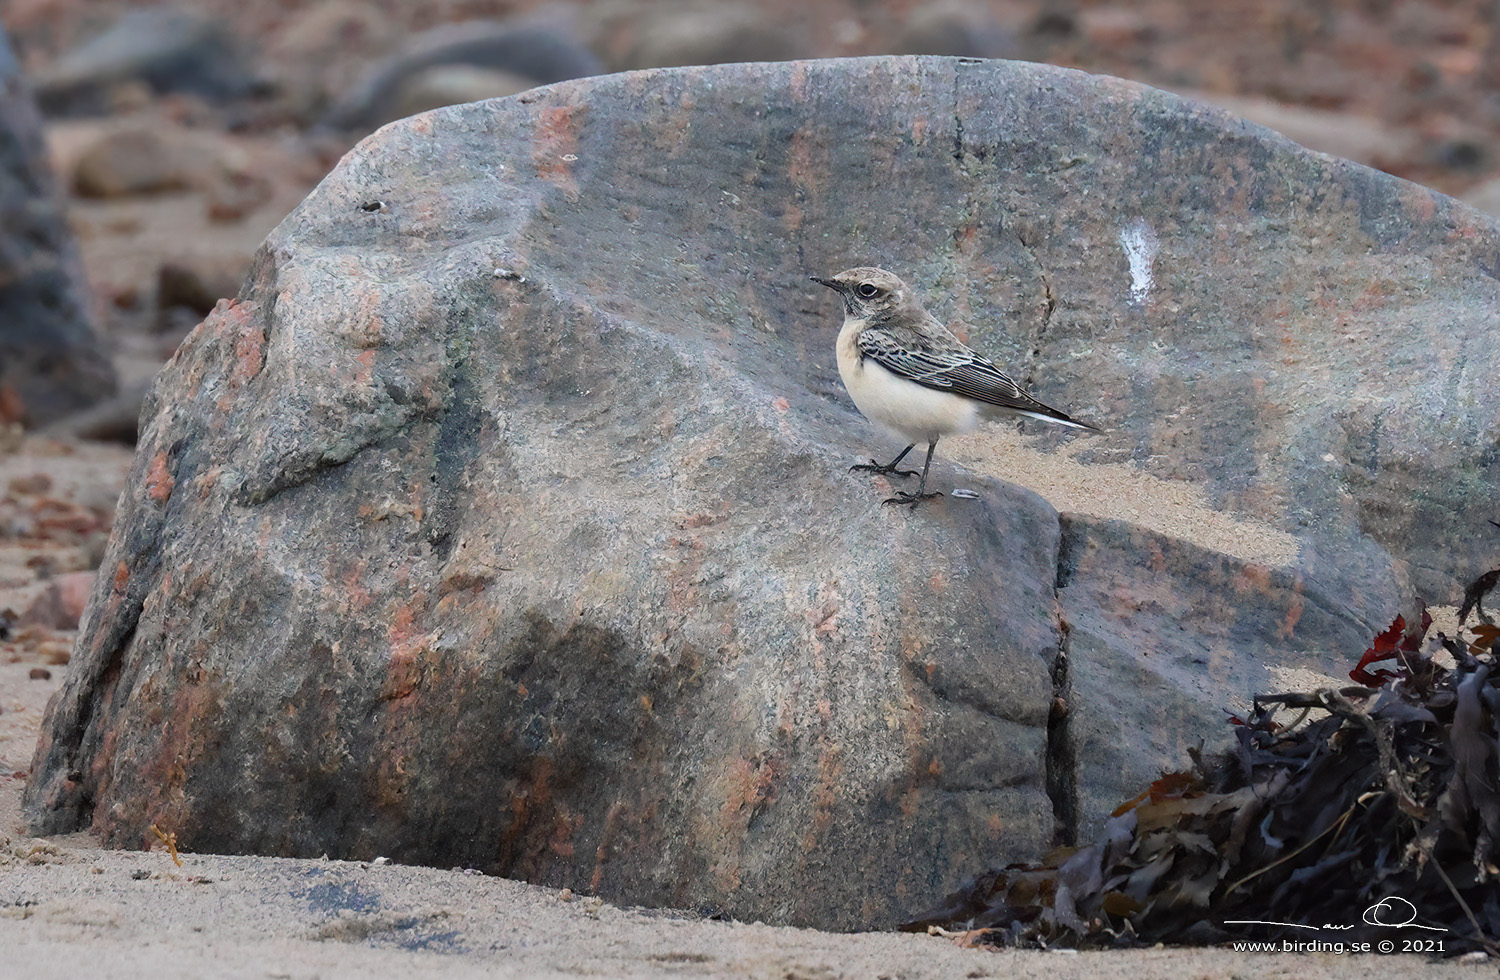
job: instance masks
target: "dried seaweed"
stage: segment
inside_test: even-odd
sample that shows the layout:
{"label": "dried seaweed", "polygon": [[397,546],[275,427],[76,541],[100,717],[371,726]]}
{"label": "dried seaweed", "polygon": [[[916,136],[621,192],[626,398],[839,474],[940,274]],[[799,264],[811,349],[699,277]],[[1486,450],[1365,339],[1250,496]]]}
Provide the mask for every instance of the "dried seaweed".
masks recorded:
{"label": "dried seaweed", "polygon": [[1482,622],[1489,624],[1493,621],[1483,608],[1482,601],[1485,595],[1492,591],[1500,581],[1500,569],[1494,569],[1480,576],[1466,589],[1459,612],[1458,619],[1460,626],[1466,621],[1469,613],[1474,611]]}
{"label": "dried seaweed", "polygon": [[[1370,943],[1370,949],[1500,952],[1500,677],[1495,663],[1500,627],[1479,625],[1468,642],[1428,632],[1431,622],[1424,609],[1412,624],[1398,617],[1349,671],[1358,686],[1259,696],[1247,718],[1234,718],[1236,745],[1216,758],[1194,757],[1190,770],[1166,775],[1114,812],[1097,840],[1085,847],[1057,849],[1043,863],[987,870],[902,929],[955,931],[966,945],[1094,946],[1259,941]],[[1476,607],[1488,585],[1469,588]],[[1433,659],[1445,650],[1451,667]]]}

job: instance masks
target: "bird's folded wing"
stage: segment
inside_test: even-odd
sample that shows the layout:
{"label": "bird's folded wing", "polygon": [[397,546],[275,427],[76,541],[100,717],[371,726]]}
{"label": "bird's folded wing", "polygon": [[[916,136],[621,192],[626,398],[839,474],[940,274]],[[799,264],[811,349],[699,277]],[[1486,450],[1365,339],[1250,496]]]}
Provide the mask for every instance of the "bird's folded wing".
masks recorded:
{"label": "bird's folded wing", "polygon": [[949,392],[999,407],[1030,412],[1042,410],[1049,414],[1059,414],[1028,395],[1010,378],[982,356],[965,347],[939,347],[914,334],[898,335],[879,328],[869,328],[860,333],[856,341],[862,353],[896,375],[932,389]]}

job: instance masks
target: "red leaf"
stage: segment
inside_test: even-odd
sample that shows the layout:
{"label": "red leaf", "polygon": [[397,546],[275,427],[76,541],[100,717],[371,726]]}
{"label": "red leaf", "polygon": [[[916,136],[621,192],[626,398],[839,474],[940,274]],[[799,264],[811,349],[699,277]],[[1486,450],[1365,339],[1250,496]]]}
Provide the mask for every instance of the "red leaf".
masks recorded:
{"label": "red leaf", "polygon": [[1375,638],[1373,649],[1382,651],[1385,657],[1393,655],[1398,643],[1404,635],[1405,629],[1405,617],[1398,615],[1389,628]]}
{"label": "red leaf", "polygon": [[[1406,624],[1403,616],[1398,615],[1390,627],[1385,631],[1375,637],[1373,646],[1366,650],[1356,667],[1349,672],[1349,676],[1358,683],[1370,687],[1378,687],[1399,676],[1396,672],[1381,669],[1371,672],[1364,670],[1368,665],[1395,657],[1405,637]],[[1423,616],[1423,631],[1431,620],[1424,609]]]}
{"label": "red leaf", "polygon": [[1406,632],[1400,645],[1400,649],[1406,653],[1415,654],[1419,652],[1421,644],[1425,637],[1426,632],[1432,622],[1432,618],[1426,609],[1425,604],[1421,604],[1421,624],[1420,629],[1413,629]]}

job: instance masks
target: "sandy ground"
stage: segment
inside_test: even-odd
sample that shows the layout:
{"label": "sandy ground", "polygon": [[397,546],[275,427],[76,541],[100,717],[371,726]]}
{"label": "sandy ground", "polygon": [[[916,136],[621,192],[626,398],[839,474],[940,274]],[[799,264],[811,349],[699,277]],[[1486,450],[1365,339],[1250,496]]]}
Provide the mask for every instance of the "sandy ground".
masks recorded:
{"label": "sandy ground", "polygon": [[[0,977],[70,978],[84,972],[103,977],[485,977],[762,978],[769,980],[832,980],[836,978],[1090,978],[1109,973],[1188,980],[1225,980],[1245,976],[1331,978],[1491,977],[1495,966],[1484,961],[1328,953],[1246,953],[1225,949],[1160,949],[1090,953],[967,949],[945,937],[896,934],[843,934],[702,919],[692,913],[615,907],[590,898],[463,871],[330,861],[182,854],[179,867],[164,847],[147,852],[107,851],[87,834],[30,839],[20,819],[19,802],[45,705],[65,675],[71,629],[13,629],[0,654]],[[130,452],[122,447],[31,438],[0,457],[0,482],[11,532],[0,547],[0,610],[23,606],[56,574],[89,564],[101,532],[87,521],[112,501],[125,477]],[[954,444],[952,456],[1030,486],[1059,505],[1105,516],[1150,516],[1160,527],[1270,564],[1287,559],[1286,542],[1255,522],[1210,512],[1188,488],[1119,468],[1080,465],[1066,450],[1043,455],[1011,430],[995,429]],[[71,522],[47,524],[38,515],[71,514]]]}
{"label": "sandy ground", "polygon": [[22,780],[14,775],[16,756],[28,748],[44,703],[61,677],[29,681],[25,664],[0,664],[0,767],[0,975],[31,978],[267,978],[470,977],[762,978],[769,980],[984,978],[1067,980],[1119,975],[1189,980],[1233,980],[1240,977],[1361,978],[1493,977],[1494,965],[1479,958],[1436,960],[1425,956],[1318,953],[1245,953],[1222,949],[1159,949],[1084,953],[966,949],[944,937],[880,933],[844,934],[703,919],[690,913],[617,907],[589,898],[464,871],[334,861],[182,854],[180,867],[163,847],[146,853],[102,849],[86,833],[40,840],[26,837],[18,816]]}

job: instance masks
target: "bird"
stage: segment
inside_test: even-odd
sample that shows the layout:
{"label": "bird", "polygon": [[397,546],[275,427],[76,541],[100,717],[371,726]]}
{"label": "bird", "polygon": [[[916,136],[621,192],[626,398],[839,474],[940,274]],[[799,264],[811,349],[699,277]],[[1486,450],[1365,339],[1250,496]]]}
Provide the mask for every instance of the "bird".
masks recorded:
{"label": "bird", "polygon": [[809,277],[841,295],[845,316],[836,343],[837,364],[843,383],[860,413],[904,438],[908,444],[890,463],[882,465],[873,459],[849,470],[909,478],[918,472],[896,468],[918,442],[927,441],[927,452],[916,494],[902,490],[882,503],[914,507],[943,494],[924,490],[934,451],[940,436],[973,431],[981,421],[1006,416],[1023,416],[1088,431],[1101,430],[1033,398],[988,359],[964,344],[924,308],[912,289],[895,274],[879,268],[857,266],[829,278]]}

